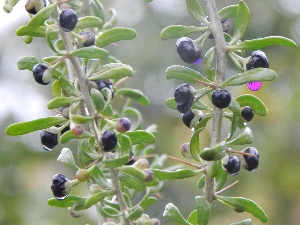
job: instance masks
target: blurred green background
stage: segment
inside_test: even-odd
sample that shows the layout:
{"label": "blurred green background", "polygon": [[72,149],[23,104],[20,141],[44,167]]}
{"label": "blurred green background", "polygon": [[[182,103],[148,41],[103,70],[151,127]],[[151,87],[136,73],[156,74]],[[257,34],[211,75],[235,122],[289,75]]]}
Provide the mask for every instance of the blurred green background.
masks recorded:
{"label": "blurred green background", "polygon": [[[62,148],[61,144],[51,152],[45,152],[41,146],[38,132],[16,137],[10,137],[5,134],[5,128],[10,124],[55,114],[46,109],[46,104],[51,98],[51,86],[42,86],[33,81],[30,71],[18,71],[16,63],[21,56],[34,56],[42,58],[52,54],[42,38],[34,38],[32,44],[26,46],[21,38],[15,35],[15,30],[20,26],[26,24],[29,18],[24,9],[25,1],[22,0],[11,14],[0,13],[0,144],[0,224],[6,225],[95,224],[95,210],[90,208],[82,218],[73,219],[66,210],[47,206],[47,199],[52,197],[50,186],[52,176],[57,173],[62,173],[69,177],[73,176],[72,172],[55,161]],[[276,71],[279,77],[275,82],[265,82],[260,90],[254,93],[250,92],[246,86],[230,87],[229,90],[234,97],[244,93],[257,95],[268,106],[269,114],[265,117],[256,116],[248,125],[254,133],[254,145],[260,153],[260,167],[253,173],[243,170],[235,177],[230,177],[227,184],[240,180],[237,184],[224,195],[241,196],[252,199],[262,207],[269,217],[269,225],[300,225],[300,163],[300,87],[300,52],[298,48],[293,49],[288,47],[274,46],[265,49],[272,70]],[[180,114],[167,108],[164,104],[165,100],[172,96],[180,81],[173,80],[167,81],[165,77],[165,71],[168,66],[175,64],[190,66],[179,59],[175,46],[176,39],[161,41],[160,32],[165,26],[178,24],[192,26],[200,25],[186,11],[184,0],[155,0],[149,4],[139,0],[102,0],[103,4],[107,9],[111,7],[117,10],[118,16],[117,26],[131,27],[137,31],[137,37],[132,41],[124,41],[108,47],[111,54],[118,57],[124,63],[131,65],[135,71],[135,77],[126,81],[125,86],[142,89],[151,101],[151,105],[143,108],[139,107],[143,114],[146,126],[156,122],[158,127],[155,153],[166,154],[181,158],[180,145],[190,140],[191,131],[182,124]],[[245,39],[257,38],[273,35],[281,35],[292,39],[300,45],[300,5],[298,0],[245,0],[251,11],[251,21]],[[186,218],[195,207],[195,196],[203,194],[196,186],[197,178],[168,182],[165,189],[160,193],[161,197],[148,213],[151,216],[159,218],[164,225],[175,224],[162,216],[165,205],[171,201],[180,209]],[[249,218],[253,218],[253,224],[262,224],[259,220],[246,213],[238,213],[218,203],[214,203],[210,224],[229,224]],[[208,147],[210,140],[210,130],[208,129],[201,134],[201,148]],[[230,4],[237,4],[239,0],[216,0],[218,10]],[[86,194],[88,190],[84,184],[72,189],[72,194]],[[238,72],[229,61],[227,77]],[[223,136],[225,138],[230,123],[224,121]],[[202,64],[191,67],[202,72]],[[68,146],[76,153],[76,142]],[[167,166],[177,164],[168,159]],[[230,19],[231,27],[230,34],[235,21]],[[242,150],[245,146],[237,146],[236,150]],[[192,84],[197,89],[202,85]],[[209,45],[213,45],[213,40],[209,40]]]}

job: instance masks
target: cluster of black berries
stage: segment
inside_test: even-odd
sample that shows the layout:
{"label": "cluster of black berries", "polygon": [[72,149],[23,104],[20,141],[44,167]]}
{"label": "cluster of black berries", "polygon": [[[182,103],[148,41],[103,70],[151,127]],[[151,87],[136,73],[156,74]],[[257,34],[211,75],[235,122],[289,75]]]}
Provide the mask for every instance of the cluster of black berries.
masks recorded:
{"label": "cluster of black berries", "polygon": [[240,164],[242,164],[242,167],[247,170],[251,172],[258,168],[259,162],[259,155],[258,151],[254,148],[250,147],[243,150],[241,155],[239,157],[232,155],[228,155],[222,158],[222,168],[230,174],[232,175],[236,175],[239,173],[240,169]]}

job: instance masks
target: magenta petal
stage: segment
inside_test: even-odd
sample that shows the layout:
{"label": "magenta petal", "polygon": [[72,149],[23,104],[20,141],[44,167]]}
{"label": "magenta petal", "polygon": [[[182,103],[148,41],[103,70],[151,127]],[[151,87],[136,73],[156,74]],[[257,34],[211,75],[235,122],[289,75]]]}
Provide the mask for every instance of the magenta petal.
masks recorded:
{"label": "magenta petal", "polygon": [[201,62],[201,58],[200,58],[197,60],[192,64],[199,64]]}
{"label": "magenta petal", "polygon": [[255,82],[251,82],[247,83],[247,87],[252,91],[256,91],[259,90],[262,85],[262,82],[257,82],[259,81]]}

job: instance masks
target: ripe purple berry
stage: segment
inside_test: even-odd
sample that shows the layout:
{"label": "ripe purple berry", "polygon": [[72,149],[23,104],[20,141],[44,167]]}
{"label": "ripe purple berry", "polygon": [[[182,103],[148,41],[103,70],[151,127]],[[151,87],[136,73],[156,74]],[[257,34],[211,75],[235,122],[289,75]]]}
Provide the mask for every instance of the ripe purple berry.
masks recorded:
{"label": "ripe purple berry", "polygon": [[115,147],[117,143],[117,139],[116,134],[109,130],[106,130],[103,134],[101,138],[102,146],[102,150],[106,152],[112,151]]}
{"label": "ripe purple berry", "polygon": [[241,114],[242,117],[248,122],[252,120],[254,116],[254,112],[253,111],[249,106],[245,106],[242,111]]}
{"label": "ripe purple berry", "polygon": [[258,151],[254,148],[253,147],[249,147],[242,151],[243,152],[253,154],[253,156],[246,155],[242,155],[241,160],[243,168],[251,172],[258,168],[259,162],[259,155]]}
{"label": "ripe purple berry", "polygon": [[45,85],[49,84],[51,82],[52,76],[48,69],[48,66],[42,63],[39,63],[34,66],[32,70],[35,81],[40,84]]}
{"label": "ripe purple berry", "polygon": [[83,32],[79,33],[79,36],[81,36],[81,39],[78,40],[77,47],[79,48],[86,47],[94,45],[95,41],[95,35],[94,33],[90,31],[85,31],[87,32]]}
{"label": "ripe purple berry", "polygon": [[197,125],[198,122],[202,120],[203,113],[199,110],[195,110],[189,109],[187,112],[182,115],[182,120],[183,122],[187,127],[192,129],[193,128]]}
{"label": "ripe purple berry", "polygon": [[247,70],[249,70],[260,67],[265,68],[269,68],[269,63],[267,58],[264,52],[260,50],[256,50],[258,51],[253,51],[251,55],[247,64],[246,65]]}
{"label": "ripe purple berry", "polygon": [[231,101],[231,95],[227,90],[221,89],[217,89],[213,91],[212,96],[212,102],[215,107],[222,109],[228,107]]}
{"label": "ripe purple berry", "polygon": [[40,133],[41,142],[43,146],[43,148],[47,151],[51,151],[57,144],[58,146],[58,139],[57,134],[51,133],[45,130],[41,130]]}
{"label": "ripe purple berry", "polygon": [[66,198],[70,191],[72,186],[71,185],[71,184],[66,178],[63,174],[57,174],[53,176],[52,181],[51,189],[53,193],[54,197],[56,197],[57,200],[63,200]]}
{"label": "ripe purple berry", "polygon": [[127,118],[120,118],[116,123],[115,129],[119,132],[123,133],[124,132],[128,131],[130,129],[131,125],[131,121]]}
{"label": "ripe purple berry", "polygon": [[227,171],[229,174],[234,176],[238,174],[240,170],[240,161],[238,157],[231,155],[226,155],[226,156],[222,158],[222,166],[223,170]]}
{"label": "ripe purple berry", "polygon": [[189,110],[193,103],[194,98],[194,94],[195,90],[193,87],[188,84],[180,84],[175,90],[174,96],[175,98],[177,109],[180,113],[185,113]]}
{"label": "ripe purple berry", "polygon": [[35,14],[45,7],[46,7],[46,1],[44,0],[28,0],[25,5],[25,8],[27,12],[31,14]]}
{"label": "ripe purple berry", "polygon": [[185,37],[181,37],[183,38],[179,38],[176,43],[177,51],[181,59],[185,62],[191,64],[196,64],[200,62],[201,61],[200,56],[200,49],[194,41],[189,38]]}
{"label": "ripe purple berry", "polygon": [[71,9],[67,9],[63,11],[62,11],[60,15],[59,20],[60,25],[63,29],[64,31],[68,32],[72,31],[75,27],[77,23],[78,19],[78,17],[75,11]]}

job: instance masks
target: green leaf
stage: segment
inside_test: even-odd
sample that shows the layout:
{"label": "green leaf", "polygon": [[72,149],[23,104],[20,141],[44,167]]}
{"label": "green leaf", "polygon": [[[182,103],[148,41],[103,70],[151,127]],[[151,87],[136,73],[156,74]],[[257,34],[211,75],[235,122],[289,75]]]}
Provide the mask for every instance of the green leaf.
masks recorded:
{"label": "green leaf", "polygon": [[74,160],[73,154],[72,153],[70,149],[68,148],[63,148],[58,158],[57,157],[57,161],[68,167],[73,170],[76,171],[79,169],[80,169],[76,164]]}
{"label": "green leaf", "polygon": [[240,1],[238,7],[236,14],[235,24],[233,37],[231,42],[228,44],[233,43],[234,43],[242,38],[245,34],[249,24],[250,20],[250,12],[248,7],[244,1]]}
{"label": "green leaf", "polygon": [[128,28],[119,27],[115,27],[106,31],[99,35],[97,39],[96,40],[95,45],[99,47],[103,47],[109,45],[107,44],[113,43],[124,40],[131,40],[135,38],[136,36],[136,31],[132,29]]}
{"label": "green leaf", "polygon": [[233,114],[232,116],[231,123],[230,133],[226,139],[226,141],[230,140],[236,131],[238,123],[237,125],[237,122],[238,116],[237,116]]}
{"label": "green leaf", "polygon": [[76,26],[76,28],[82,29],[92,27],[101,27],[103,25],[103,21],[99,18],[94,16],[84,16],[86,17],[82,17],[78,19]]}
{"label": "green leaf", "polygon": [[143,120],[140,111],[135,108],[131,107],[127,107],[124,112],[123,115],[123,116],[127,115],[131,115],[136,117],[137,119],[135,126],[136,127],[131,127],[131,130],[134,131],[139,130],[141,129]]}
{"label": "green leaf", "polygon": [[74,102],[82,100],[81,99],[81,97],[58,97],[56,98],[55,98],[49,101],[47,105],[48,109],[54,109],[59,108],[64,106],[69,105]]}
{"label": "green leaf", "polygon": [[135,131],[130,131],[126,132],[126,135],[131,139],[132,145],[138,144],[141,143],[149,144],[154,143],[155,139],[155,136],[151,133],[142,130],[139,130]]}
{"label": "green leaf", "polygon": [[128,154],[126,155],[125,155],[121,157],[114,159],[105,159],[102,161],[106,166],[106,167],[110,168],[114,168],[122,166],[122,165],[126,164],[129,159],[129,154]]}
{"label": "green leaf", "polygon": [[104,15],[105,13],[102,5],[100,1],[96,0],[92,1],[90,1],[91,9],[92,9],[95,16],[99,18],[104,22],[105,20],[105,15]]}
{"label": "green leaf", "polygon": [[95,183],[102,187],[110,189],[111,188],[111,184],[107,179],[101,170],[97,165],[92,171],[90,175],[90,177],[94,182]]}
{"label": "green leaf", "polygon": [[90,122],[94,119],[94,117],[86,116],[71,114],[71,120],[73,121],[77,124],[84,124]]}
{"label": "green leaf", "polygon": [[171,203],[168,203],[165,208],[165,210],[163,214],[163,217],[169,217],[174,221],[179,223],[183,225],[193,225],[191,224],[184,219],[179,210],[176,206]]}
{"label": "green leaf", "polygon": [[74,96],[78,97],[80,94],[80,92],[74,88],[74,87],[69,80],[70,79],[68,79],[64,76],[60,76],[58,80],[61,88],[63,89],[64,93],[70,96]]}
{"label": "green leaf", "polygon": [[59,84],[59,82],[60,81],[56,80],[52,83],[52,94],[54,98],[59,97],[61,97],[61,88]]}
{"label": "green leaf", "polygon": [[205,128],[201,128],[199,129],[194,131],[191,138],[190,143],[190,152],[192,156],[196,161],[201,162],[202,162],[202,161],[199,155],[200,153],[200,138],[199,136],[200,132]]}
{"label": "green leaf", "polygon": [[64,208],[73,207],[74,205],[78,205],[83,204],[86,200],[88,198],[85,198],[77,196],[69,196],[63,200],[58,200],[54,198],[49,199],[47,203],[48,203],[49,206],[61,207]]}
{"label": "green leaf", "polygon": [[16,35],[21,36],[25,36],[27,35],[35,37],[45,37],[46,33],[46,28],[45,26],[35,27],[31,27],[27,25],[24,25],[20,27],[16,30]]}
{"label": "green leaf", "polygon": [[228,204],[229,205],[236,209],[244,211],[250,213],[254,216],[259,219],[263,222],[265,223],[268,221],[268,217],[267,216],[261,207],[260,207],[253,201],[245,198],[239,197],[232,197],[218,196],[218,195],[214,197],[222,203]]}
{"label": "green leaf", "polygon": [[55,28],[52,26],[48,26],[46,30],[46,41],[50,49],[54,52],[58,54],[60,53],[55,47],[52,41],[52,34],[56,32],[57,32],[56,26]]}
{"label": "green leaf", "polygon": [[197,130],[201,128],[205,128],[205,127],[208,122],[212,117],[211,115],[208,115],[200,121],[196,126],[194,129]]}
{"label": "green leaf", "polygon": [[6,129],[6,134],[8,135],[15,136],[29,133],[31,132],[49,128],[60,124],[66,121],[66,119],[62,117],[49,117],[45,118],[42,118],[30,121],[17,123],[9,125]]}
{"label": "green leaf", "polygon": [[143,209],[144,210],[145,210],[155,203],[157,200],[155,197],[149,197],[147,198],[142,201],[141,201],[140,205]]}
{"label": "green leaf", "polygon": [[42,9],[36,14],[31,18],[27,25],[32,28],[36,28],[44,24],[44,23],[53,13],[57,5],[57,3],[52,3],[54,4],[49,5],[46,7]]}
{"label": "green leaf", "polygon": [[189,216],[188,218],[188,222],[192,224],[197,224],[197,213],[195,209]]}
{"label": "green leaf", "polygon": [[248,126],[240,135],[231,141],[226,143],[228,144],[226,145],[239,145],[252,144],[253,142],[253,135],[251,130]]}
{"label": "green leaf", "polygon": [[241,110],[240,106],[237,101],[233,98],[231,98],[231,101],[228,107],[233,113],[234,115],[239,116],[241,115]]}
{"label": "green leaf", "polygon": [[140,205],[136,205],[133,210],[133,211],[129,213],[129,214],[125,216],[128,220],[135,220],[141,217],[144,211],[144,210]]}
{"label": "green leaf", "polygon": [[84,205],[86,209],[89,208],[99,202],[103,200],[107,197],[110,196],[114,195],[114,192],[111,190],[102,190],[102,191],[95,194],[94,194],[87,199],[84,203]]}
{"label": "green leaf", "polygon": [[119,180],[125,183],[131,188],[132,188],[137,191],[143,191],[146,187],[145,183],[139,179],[126,173],[120,172],[119,175]]}
{"label": "green leaf", "polygon": [[173,78],[181,80],[188,82],[195,82],[195,79],[205,82],[210,83],[210,81],[204,77],[198,72],[192,69],[182,66],[177,65],[173,65],[173,66],[168,67],[166,71],[167,78],[168,80]]}
{"label": "green leaf", "polygon": [[207,77],[210,81],[214,81],[214,77],[211,76],[212,62],[213,60],[215,47],[213,47],[209,49],[206,54],[203,60],[203,68],[205,73]]}
{"label": "green leaf", "polygon": [[199,188],[203,188],[205,185],[205,175],[203,175],[199,180],[197,183],[197,187]]}
{"label": "green leaf", "polygon": [[119,67],[121,68],[113,68],[107,71],[105,71],[99,74],[89,77],[89,80],[102,80],[113,79],[117,79],[125,77],[129,77],[133,76],[132,74],[132,70],[128,68],[124,67]]}
{"label": "green leaf", "polygon": [[179,169],[174,171],[165,171],[157,169],[151,169],[153,172],[156,178],[160,180],[165,180],[182,179],[192,177],[197,175],[204,172],[201,169],[199,170],[183,169]]}
{"label": "green leaf", "polygon": [[196,0],[186,0],[186,4],[188,12],[197,20],[201,22],[206,21],[205,19],[205,15],[198,1]]}
{"label": "green leaf", "polygon": [[218,12],[221,22],[222,21],[226,19],[232,18],[236,17],[237,9],[238,9],[238,5],[233,5],[225,7],[223,9]]}
{"label": "green leaf", "polygon": [[170,108],[170,109],[177,110],[176,102],[174,97],[172,98],[170,98],[165,101],[166,106]]}
{"label": "green leaf", "polygon": [[248,219],[244,220],[240,222],[231,224],[232,225],[252,225],[252,223],[251,219]]}
{"label": "green leaf", "polygon": [[93,105],[95,109],[98,113],[102,111],[104,108],[106,102],[101,92],[98,90],[94,88],[93,87],[90,91],[90,95],[92,102]]}
{"label": "green leaf", "polygon": [[95,59],[106,59],[109,55],[108,51],[104,49],[94,46],[88,46],[90,47],[86,47],[78,49],[77,49],[70,53],[71,56],[80,57],[80,58]]}
{"label": "green leaf", "polygon": [[222,164],[221,160],[219,160],[218,163],[218,173],[216,177],[215,178],[216,182],[215,191],[218,191],[222,189],[222,188],[225,184],[227,180],[228,176],[228,172],[224,170],[223,171]]}
{"label": "green leaf", "polygon": [[185,37],[191,34],[196,33],[202,32],[208,30],[208,27],[200,27],[188,26],[190,27],[179,25],[172,25],[167,27],[162,30],[160,36],[162,40],[167,40],[171,38],[176,38]]}
{"label": "green leaf", "polygon": [[259,81],[271,81],[277,78],[277,74],[272,70],[264,68],[258,68],[250,70],[249,70],[244,73],[236,75],[233,76],[226,80],[221,86],[221,87],[230,86],[235,86],[248,83],[248,82]]}
{"label": "green leaf", "polygon": [[229,50],[257,50],[273,45],[279,45],[291,47],[297,47],[297,44],[292,40],[284,37],[278,36],[271,36],[269,37],[261,38],[249,40],[244,41],[231,46],[230,45],[226,48]]}
{"label": "green leaf", "polygon": [[258,115],[262,116],[266,116],[268,112],[268,110],[264,104],[260,99],[255,96],[248,94],[244,94],[246,95],[242,95],[236,98],[236,100],[239,104],[242,107],[249,106],[253,111],[255,113]]}
{"label": "green leaf", "polygon": [[132,143],[130,139],[126,134],[126,133],[124,134],[118,134],[117,137],[118,141],[120,144],[120,153],[123,157],[123,155],[127,155],[131,154],[132,148]]}
{"label": "green leaf", "polygon": [[222,158],[227,154],[225,153],[226,147],[226,142],[221,142],[221,143],[217,145],[210,148],[205,148],[204,151],[201,152],[200,155],[201,158],[207,161],[213,161],[218,160]]}
{"label": "green leaf", "polygon": [[13,9],[13,7],[20,1],[18,0],[5,0],[3,7],[3,10],[7,13],[11,13]]}
{"label": "green leaf", "polygon": [[[214,111],[204,103],[198,99],[198,100],[194,102],[191,108],[194,109],[201,110],[205,110],[209,112],[210,112]],[[175,102],[175,99],[174,100]],[[175,103],[176,105],[176,102]]]}
{"label": "green leaf", "polygon": [[112,8],[111,7],[108,11],[110,12],[112,16],[110,20],[104,24],[103,29],[109,29],[115,26],[115,25],[117,21],[116,15],[116,11]]}
{"label": "green leaf", "polygon": [[210,204],[205,197],[201,196],[197,196],[196,198],[195,196],[196,202],[197,225],[207,225],[210,218],[211,212],[211,206]]}
{"label": "green leaf", "polygon": [[121,96],[130,98],[135,101],[144,106],[148,106],[150,103],[148,98],[144,94],[141,90],[135,89],[125,88],[121,88],[117,90],[116,95],[121,95]]}
{"label": "green leaf", "polygon": [[94,136],[86,131],[85,131],[79,136],[76,135],[70,130],[66,132],[60,136],[60,142],[63,143],[63,144],[68,142],[73,139],[82,139],[94,137]]}
{"label": "green leaf", "polygon": [[146,174],[141,170],[133,166],[121,166],[123,167],[119,167],[118,170],[128,174],[144,182],[145,182],[146,178]]}
{"label": "green leaf", "polygon": [[98,211],[103,217],[108,218],[114,218],[116,219],[122,216],[123,214],[121,212],[114,208],[108,206],[102,207],[102,205],[100,204],[98,204]]}
{"label": "green leaf", "polygon": [[36,64],[44,62],[42,60],[36,57],[29,57],[25,56],[27,57],[22,57],[17,61],[17,65],[19,70],[23,70],[27,69],[31,71],[32,71],[32,69]]}

